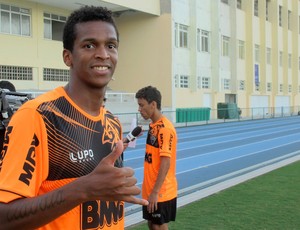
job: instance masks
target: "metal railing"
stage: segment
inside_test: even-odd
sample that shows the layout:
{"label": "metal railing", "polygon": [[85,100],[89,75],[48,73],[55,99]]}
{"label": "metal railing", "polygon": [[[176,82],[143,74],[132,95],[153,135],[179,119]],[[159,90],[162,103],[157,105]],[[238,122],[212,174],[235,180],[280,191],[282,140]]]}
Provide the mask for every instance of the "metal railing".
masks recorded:
{"label": "metal railing", "polygon": [[[172,121],[175,127],[181,127],[226,122],[260,119],[267,119],[280,117],[295,116],[300,115],[300,106],[283,106],[281,107],[265,107],[243,108],[238,108],[233,109],[227,108],[225,109],[221,108],[217,109],[203,108],[187,108],[180,112],[178,108],[176,111],[166,110],[161,112]],[[108,91],[106,95],[108,103],[111,103],[113,110],[113,114],[117,116],[122,124],[124,133],[132,130],[133,122],[136,125],[142,125],[144,130],[147,130],[150,122],[143,119],[138,112],[121,112],[117,113],[114,111],[125,111],[132,110],[137,106],[136,104],[135,93],[112,92]],[[27,92],[25,93],[30,93],[33,98],[46,92],[40,91],[35,91]]]}
{"label": "metal railing", "polygon": [[[162,113],[172,121],[175,127],[181,127],[219,123],[239,121],[253,120],[260,119],[270,119],[275,118],[292,116],[296,116],[300,115],[300,106],[290,107],[267,107],[245,108],[239,108],[236,110],[213,109],[209,109],[209,114],[206,114],[198,119],[193,118],[190,111],[185,111],[186,114],[184,115],[185,119],[178,121],[178,111],[162,111]],[[142,125],[144,130],[147,130],[150,120],[145,120],[141,117],[139,113],[114,113],[119,119],[122,124],[124,132],[129,132],[132,128],[133,122],[136,125]]]}

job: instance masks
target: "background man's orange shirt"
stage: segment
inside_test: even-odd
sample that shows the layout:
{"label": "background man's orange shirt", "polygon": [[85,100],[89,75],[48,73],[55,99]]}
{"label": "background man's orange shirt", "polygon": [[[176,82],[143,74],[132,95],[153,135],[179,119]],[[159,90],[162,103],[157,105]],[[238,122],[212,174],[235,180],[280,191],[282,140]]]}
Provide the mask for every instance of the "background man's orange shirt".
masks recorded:
{"label": "background man's orange shirt", "polygon": [[176,167],[176,156],[177,136],[176,131],[173,125],[164,115],[161,119],[156,122],[149,125],[149,129],[147,138],[146,143],[146,149],[144,165],[144,176],[142,188],[142,197],[147,200],[151,193],[156,181],[158,175],[160,164],[160,156],[170,157],[170,167],[166,177],[162,186],[159,192],[158,198],[158,202],[162,202],[170,200],[177,197],[177,190]]}

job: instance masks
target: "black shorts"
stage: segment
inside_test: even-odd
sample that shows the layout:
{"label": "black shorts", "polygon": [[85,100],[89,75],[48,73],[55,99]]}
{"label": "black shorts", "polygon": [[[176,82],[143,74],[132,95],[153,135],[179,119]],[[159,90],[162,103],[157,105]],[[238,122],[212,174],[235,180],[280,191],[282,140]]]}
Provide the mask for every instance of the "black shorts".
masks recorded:
{"label": "black shorts", "polygon": [[154,224],[161,225],[165,223],[167,223],[171,221],[175,221],[177,208],[177,198],[175,198],[173,199],[168,201],[162,202],[158,202],[158,209],[153,213],[149,213],[147,210],[147,206],[143,206],[143,218],[147,220],[152,222]]}

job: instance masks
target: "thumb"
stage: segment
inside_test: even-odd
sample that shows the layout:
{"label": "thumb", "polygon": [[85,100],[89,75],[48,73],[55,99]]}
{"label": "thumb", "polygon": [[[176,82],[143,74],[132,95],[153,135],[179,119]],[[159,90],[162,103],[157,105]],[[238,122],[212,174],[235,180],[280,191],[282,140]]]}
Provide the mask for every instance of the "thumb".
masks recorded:
{"label": "thumb", "polygon": [[123,144],[122,140],[119,140],[115,145],[115,146],[110,154],[103,159],[102,161],[106,162],[108,164],[114,165],[115,162],[119,157],[122,153],[123,151]]}

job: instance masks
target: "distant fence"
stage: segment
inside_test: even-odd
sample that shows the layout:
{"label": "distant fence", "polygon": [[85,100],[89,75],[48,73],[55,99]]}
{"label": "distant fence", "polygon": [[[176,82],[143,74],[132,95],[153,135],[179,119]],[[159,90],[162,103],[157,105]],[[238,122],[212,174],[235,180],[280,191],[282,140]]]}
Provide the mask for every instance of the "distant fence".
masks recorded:
{"label": "distant fence", "polygon": [[[171,120],[176,127],[192,126],[205,124],[227,122],[248,120],[278,118],[276,117],[298,116],[300,113],[300,106],[265,107],[245,108],[238,108],[235,103],[218,103],[217,109],[211,109],[206,107],[188,108],[178,108],[174,111],[162,110],[163,114]],[[135,94],[131,93],[113,92],[108,91],[106,94],[107,100],[112,106],[112,111],[119,119],[123,126],[123,132],[129,132],[132,128],[133,121],[139,125],[142,125],[144,130],[147,130],[150,120],[146,121],[136,112],[115,112],[118,111],[125,111],[137,109],[137,105],[135,97]],[[38,91],[25,92],[26,93],[30,93],[33,98],[46,92]]]}
{"label": "distant fence", "polygon": [[[176,127],[180,127],[200,125],[225,122],[240,121],[260,119],[267,119],[300,115],[300,106],[290,107],[267,107],[245,108],[233,108],[235,109],[228,108],[224,109],[224,108],[215,109],[205,108],[196,108],[178,109],[174,111],[162,111],[163,114],[171,120]],[[119,119],[123,126],[123,132],[129,132],[132,128],[132,122],[136,121],[137,125],[142,125],[144,130],[147,130],[150,120],[145,121],[139,113],[114,113]]]}

